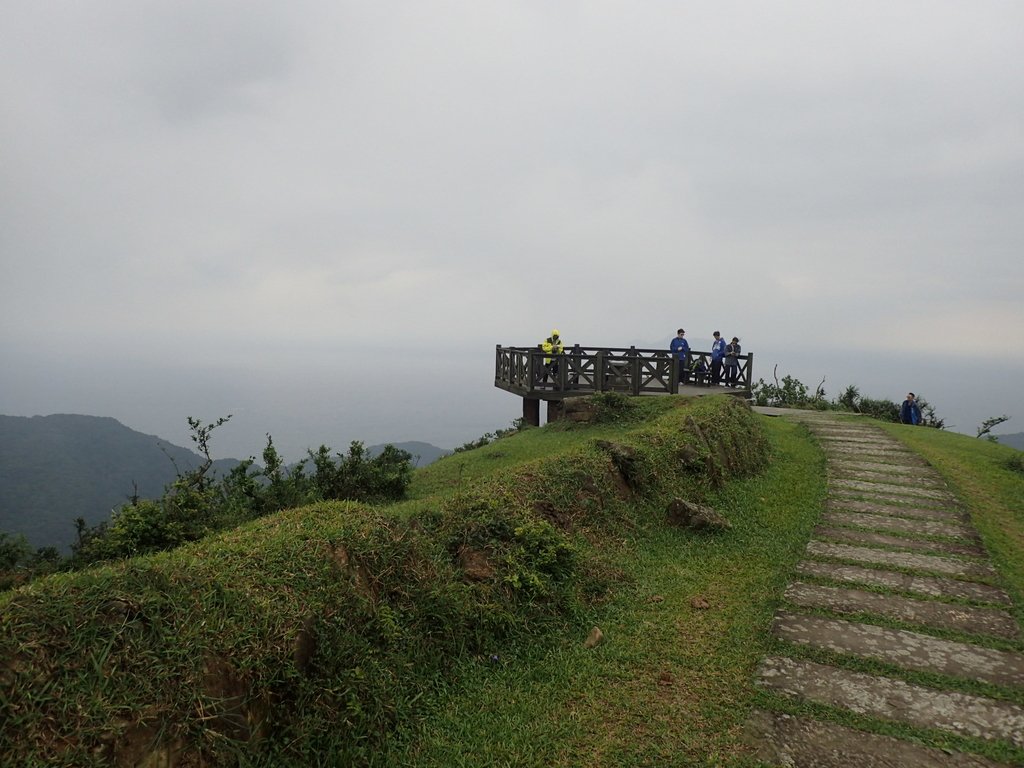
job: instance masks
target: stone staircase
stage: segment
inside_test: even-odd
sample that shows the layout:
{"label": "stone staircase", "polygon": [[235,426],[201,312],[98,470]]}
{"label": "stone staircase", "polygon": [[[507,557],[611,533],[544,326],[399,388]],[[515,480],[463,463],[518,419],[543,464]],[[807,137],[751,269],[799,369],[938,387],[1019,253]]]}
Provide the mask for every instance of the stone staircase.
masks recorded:
{"label": "stone staircase", "polygon": [[[965,751],[930,747],[913,738],[913,730],[1007,744],[1024,751],[1024,708],[1013,701],[1024,689],[1024,665],[1020,627],[1006,609],[1010,604],[966,511],[926,462],[879,428],[834,419],[831,415],[795,411],[785,417],[805,421],[827,455],[829,490],[826,510],[785,593],[786,606],[776,613],[772,629],[785,651],[763,660],[757,672],[757,686],[795,705],[778,709],[813,712],[809,716],[757,709],[745,727],[759,759],[773,765],[824,768],[855,766],[859,768],[991,767],[1005,765]],[[906,736],[882,735],[848,726],[869,721],[884,724],[876,729]],[[972,681],[966,688],[980,692],[964,693],[953,681]]]}

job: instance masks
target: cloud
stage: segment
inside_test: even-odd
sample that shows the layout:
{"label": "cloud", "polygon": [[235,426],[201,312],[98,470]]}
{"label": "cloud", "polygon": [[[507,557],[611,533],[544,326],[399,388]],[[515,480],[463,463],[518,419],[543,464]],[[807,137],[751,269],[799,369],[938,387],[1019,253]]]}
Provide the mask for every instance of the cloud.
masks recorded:
{"label": "cloud", "polygon": [[691,338],[707,339],[713,329],[742,336],[750,351],[793,345],[840,347],[858,355],[909,330],[920,348],[943,355],[949,342],[987,346],[997,327],[1011,335],[1023,327],[1020,210],[1024,203],[1024,76],[1016,65],[1024,9],[1010,3],[767,3],[478,3],[174,2],[15,3],[0,30],[0,259],[0,352],[16,363],[31,348],[59,372],[70,357],[147,366],[169,358],[215,373],[251,365],[260,374],[311,359],[350,360],[351,350],[458,349],[482,349],[483,387],[493,343],[535,343],[556,325],[574,342],[624,345],[669,336],[682,324]]}

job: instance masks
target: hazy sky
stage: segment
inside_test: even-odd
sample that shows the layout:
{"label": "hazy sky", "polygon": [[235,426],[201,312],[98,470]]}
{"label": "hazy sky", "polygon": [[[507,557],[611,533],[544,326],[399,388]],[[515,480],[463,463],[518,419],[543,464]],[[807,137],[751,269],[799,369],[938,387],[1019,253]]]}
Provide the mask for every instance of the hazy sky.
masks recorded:
{"label": "hazy sky", "polygon": [[73,412],[114,416],[136,429],[186,443],[185,417],[235,416],[214,441],[215,455],[258,455],[267,431],[292,459],[309,446],[422,439],[450,448],[505,424],[521,412],[518,399],[492,387],[494,344],[537,344],[555,325],[571,344],[665,346],[681,324],[697,349],[719,328],[755,354],[755,377],[788,372],[833,392],[852,382],[869,395],[901,399],[909,388],[924,394],[957,429],[971,433],[987,415],[1011,415],[1004,431],[1024,431],[1020,380],[1024,377],[1024,4],[1017,2],[539,2],[395,2],[167,0],[0,1],[0,414],[21,415]]}

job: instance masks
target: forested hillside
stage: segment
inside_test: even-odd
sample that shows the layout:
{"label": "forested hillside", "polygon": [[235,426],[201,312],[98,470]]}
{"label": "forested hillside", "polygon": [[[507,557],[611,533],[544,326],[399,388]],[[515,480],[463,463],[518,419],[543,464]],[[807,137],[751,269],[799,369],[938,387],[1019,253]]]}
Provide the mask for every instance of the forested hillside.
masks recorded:
{"label": "forested hillside", "polygon": [[[138,432],[109,417],[68,414],[27,417],[0,416],[0,533],[24,535],[33,548],[53,546],[64,552],[76,538],[74,520],[81,516],[90,527],[108,519],[112,511],[136,495],[141,498],[158,498],[177,475],[198,467],[204,459],[194,451],[171,443],[159,437]],[[412,454],[413,466],[426,466],[449,452],[426,442],[405,442],[395,446]],[[237,458],[215,460],[210,474],[223,476],[240,463]],[[378,445],[366,447],[367,456],[378,456],[386,446]],[[252,455],[257,455],[264,446],[253,446]]]}
{"label": "forested hillside", "polygon": [[[0,416],[0,531],[11,534],[24,534],[33,547],[53,546],[65,550],[75,539],[74,519],[81,516],[90,526],[106,520],[113,509],[125,503],[134,493],[143,498],[159,497],[178,472],[194,468],[203,461],[198,454],[153,435],[147,435],[128,428],[113,418],[67,414],[28,417]],[[238,463],[234,458],[216,461],[212,470],[225,473]]]}

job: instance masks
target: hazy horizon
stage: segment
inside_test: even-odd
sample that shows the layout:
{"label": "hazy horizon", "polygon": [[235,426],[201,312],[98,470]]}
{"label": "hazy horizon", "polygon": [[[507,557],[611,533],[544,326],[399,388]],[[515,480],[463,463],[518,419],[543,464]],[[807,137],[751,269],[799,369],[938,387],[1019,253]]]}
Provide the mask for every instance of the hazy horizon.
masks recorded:
{"label": "hazy horizon", "polygon": [[[1,375],[0,414],[18,416],[76,413],[114,417],[133,430],[156,435],[175,444],[191,447],[186,419],[190,415],[209,423],[231,413],[231,421],[216,431],[212,444],[214,458],[243,458],[260,455],[269,431],[282,455],[292,462],[322,444],[342,452],[353,439],[369,444],[420,440],[448,450],[509,424],[522,413],[521,398],[493,387],[493,347],[461,361],[416,361],[425,381],[415,385],[401,375],[403,366],[384,359],[373,364],[381,378],[362,383],[362,368],[329,377],[312,367],[307,380],[293,381],[290,373],[282,377],[265,372],[251,382],[244,371],[195,371],[183,376],[178,388],[168,386],[166,369],[138,370],[109,368],[81,381],[80,390],[63,392],[65,386],[29,391],[30,381],[17,382],[9,373]],[[779,365],[778,376],[794,375],[813,390],[824,376],[827,396],[834,399],[848,384],[857,384],[863,395],[900,401],[909,389],[931,402],[950,430],[972,435],[985,418],[1007,414],[1012,419],[995,430],[998,434],[1024,431],[1024,421],[1019,418],[1018,382],[1024,380],[1024,366],[1008,370],[1006,377],[993,377],[987,391],[973,369],[948,364],[944,358],[912,359],[890,353],[880,356],[873,366],[863,367],[861,359],[834,353],[792,355],[772,361],[772,352],[746,348],[755,355],[755,377],[771,381],[775,362]],[[618,342],[647,347],[642,340]],[[15,402],[28,405],[13,413]],[[358,356],[369,367],[373,358]],[[109,388],[111,378],[121,385]],[[47,402],[60,407],[46,409]]]}
{"label": "hazy horizon", "polygon": [[0,412],[14,416],[66,412],[113,416],[128,426],[187,446],[187,419],[235,415],[213,443],[216,456],[259,455],[268,431],[290,459],[312,447],[420,439],[450,448],[506,425],[522,412],[518,399],[492,387],[494,344],[535,345],[557,326],[569,342],[664,347],[680,325],[697,348],[718,328],[755,354],[755,376],[770,379],[772,365],[832,394],[851,382],[867,395],[901,400],[908,389],[923,394],[956,429],[971,434],[985,417],[1007,414],[1009,432],[1024,427],[1019,388],[1024,362],[1024,71],[1019,65],[1024,5],[1003,0],[857,3],[702,1],[688,3],[376,2],[180,0],[15,3],[7,3],[0,33]]}

